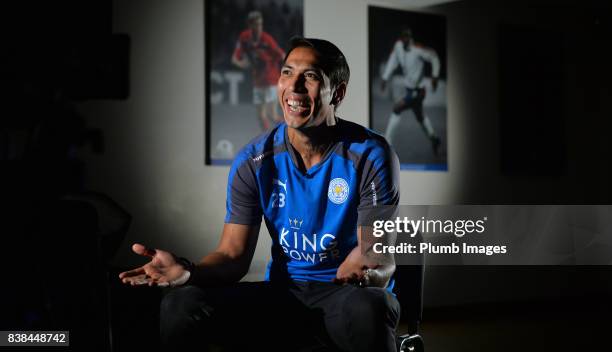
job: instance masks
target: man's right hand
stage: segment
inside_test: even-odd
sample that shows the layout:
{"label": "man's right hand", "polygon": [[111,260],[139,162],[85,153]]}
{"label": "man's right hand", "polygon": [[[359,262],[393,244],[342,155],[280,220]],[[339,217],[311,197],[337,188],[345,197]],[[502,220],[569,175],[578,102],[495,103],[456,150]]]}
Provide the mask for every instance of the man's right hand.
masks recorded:
{"label": "man's right hand", "polygon": [[436,77],[432,77],[431,82],[432,87],[432,91],[435,92],[437,90],[438,84],[438,78]]}
{"label": "man's right hand", "polygon": [[232,59],[233,64],[242,69],[246,69],[250,67],[250,63],[249,59],[245,56],[241,59],[235,58]]}
{"label": "man's right hand", "polygon": [[182,265],[177,262],[173,254],[159,249],[151,249],[137,243],[132,246],[132,250],[137,254],[151,258],[150,262],[138,268],[120,273],[119,277],[124,284],[128,284],[134,286],[148,285],[149,286],[172,286],[181,284],[187,281],[189,273]]}

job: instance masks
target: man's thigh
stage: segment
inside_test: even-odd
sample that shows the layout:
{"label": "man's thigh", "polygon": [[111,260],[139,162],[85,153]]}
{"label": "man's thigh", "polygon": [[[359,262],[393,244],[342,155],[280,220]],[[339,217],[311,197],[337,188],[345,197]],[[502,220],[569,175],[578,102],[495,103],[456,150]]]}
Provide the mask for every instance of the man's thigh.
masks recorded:
{"label": "man's thigh", "polygon": [[295,296],[290,287],[284,284],[275,284],[268,282],[243,282],[223,287],[213,288],[182,287],[172,294],[185,299],[189,308],[180,314],[191,314],[198,327],[194,337],[197,343],[199,339],[205,344],[220,345],[231,350],[237,350],[250,346],[258,346],[272,351],[277,350],[286,351],[288,346],[307,337],[304,333],[313,330],[316,323],[310,310],[299,300]]}
{"label": "man's thigh", "polygon": [[[359,340],[366,342],[363,335],[373,334],[388,335],[388,344],[394,341],[394,331],[399,319],[400,310],[399,303],[394,295],[381,288],[363,288],[351,285],[340,286],[329,283],[307,283],[299,296],[303,303],[313,311],[319,313],[317,318],[321,323],[317,335],[320,340],[338,347],[343,350],[358,350]],[[378,334],[377,329],[382,329],[382,333]]]}

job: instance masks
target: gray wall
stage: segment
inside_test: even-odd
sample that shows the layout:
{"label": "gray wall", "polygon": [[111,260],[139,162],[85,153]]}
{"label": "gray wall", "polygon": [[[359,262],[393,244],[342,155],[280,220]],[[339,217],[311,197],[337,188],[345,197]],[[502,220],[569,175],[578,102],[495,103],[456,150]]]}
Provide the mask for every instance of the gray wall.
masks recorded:
{"label": "gray wall", "polygon": [[[122,0],[114,3],[114,30],[131,36],[131,95],[127,101],[105,101],[84,103],[79,107],[91,126],[103,128],[108,150],[102,155],[84,155],[88,162],[88,187],[107,193],[130,211],[134,219],[126,240],[115,259],[115,264],[123,266],[141,263],[129,250],[130,244],[137,241],[195,259],[216,247],[223,223],[227,167],[204,166],[204,35],[203,2],[199,0],[166,1]],[[447,15],[448,27],[448,172],[401,172],[402,204],[522,203],[572,203],[605,201],[610,192],[610,159],[585,160],[580,156],[592,150],[610,149],[610,142],[603,139],[602,126],[578,123],[586,117],[578,115],[580,107],[569,103],[568,109],[578,112],[572,125],[571,168],[567,175],[552,178],[504,177],[499,171],[496,25],[501,15],[515,19],[524,18],[520,5],[508,14],[492,5],[456,2],[420,10]],[[349,0],[305,0],[305,35],[326,38],[337,44],[347,56],[352,72],[348,95],[340,110],[341,117],[366,125],[368,121],[367,32],[367,5],[372,4],[397,8],[414,9],[418,2]],[[508,290],[508,278],[525,278],[525,269],[503,276],[445,267],[428,268],[425,304],[431,306],[490,300],[552,295],[568,281],[566,273],[534,274],[524,288]],[[270,243],[268,232],[263,229],[248,279],[261,279],[267,261]],[[585,134],[595,135],[595,144],[585,144]],[[597,114],[611,113],[609,107]],[[574,78],[579,85],[582,78]]]}

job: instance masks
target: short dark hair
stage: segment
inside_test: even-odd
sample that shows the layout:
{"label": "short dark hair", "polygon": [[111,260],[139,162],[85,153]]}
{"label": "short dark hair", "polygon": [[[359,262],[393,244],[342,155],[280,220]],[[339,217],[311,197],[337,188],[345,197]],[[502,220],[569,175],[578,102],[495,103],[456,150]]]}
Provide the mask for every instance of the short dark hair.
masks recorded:
{"label": "short dark hair", "polygon": [[411,29],[408,27],[404,27],[401,32],[400,35],[400,37],[404,37],[402,38],[408,37],[412,38],[413,37],[413,33]]}
{"label": "short dark hair", "polygon": [[293,37],[290,41],[288,50],[283,61],[285,63],[292,50],[299,47],[308,47],[314,49],[319,55],[321,59],[321,67],[324,72],[330,79],[331,88],[335,88],[342,82],[348,83],[350,76],[350,70],[348,64],[344,55],[336,45],[326,40],[313,38]]}

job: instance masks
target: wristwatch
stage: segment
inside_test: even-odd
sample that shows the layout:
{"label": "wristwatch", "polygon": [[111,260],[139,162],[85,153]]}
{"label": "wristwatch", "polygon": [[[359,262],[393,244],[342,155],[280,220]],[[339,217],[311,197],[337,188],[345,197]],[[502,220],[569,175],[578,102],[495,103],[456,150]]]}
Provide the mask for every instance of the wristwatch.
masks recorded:
{"label": "wristwatch", "polygon": [[171,287],[186,285],[191,283],[193,278],[192,274],[195,268],[195,264],[191,261],[186,258],[182,257],[175,257],[175,261],[180,265],[186,270],[179,278],[169,283]]}
{"label": "wristwatch", "polygon": [[369,276],[373,269],[369,268],[365,270],[364,269],[364,274],[360,282],[360,286],[362,287],[366,287],[370,286],[370,276]]}
{"label": "wristwatch", "polygon": [[179,264],[184,267],[184,269],[190,272],[191,272],[194,270],[195,266],[195,264],[191,261],[186,258],[182,257],[175,257],[175,261]]}

